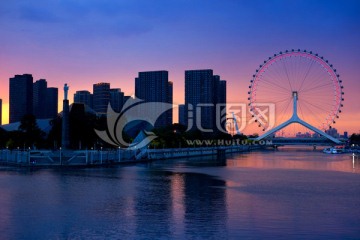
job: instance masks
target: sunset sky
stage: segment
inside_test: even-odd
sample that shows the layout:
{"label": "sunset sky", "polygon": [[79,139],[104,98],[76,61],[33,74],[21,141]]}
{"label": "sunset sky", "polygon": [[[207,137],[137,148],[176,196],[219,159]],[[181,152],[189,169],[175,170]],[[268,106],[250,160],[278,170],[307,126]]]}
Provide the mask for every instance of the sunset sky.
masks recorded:
{"label": "sunset sky", "polygon": [[[257,67],[268,57],[280,51],[296,48],[311,50],[322,55],[330,61],[338,71],[344,84],[345,99],[343,111],[338,122],[335,126],[339,131],[360,132],[360,13],[360,1],[302,0],[295,1],[218,0],[16,0],[0,0],[0,96],[3,100],[3,123],[8,123],[8,92],[9,78],[17,74],[32,73],[35,81],[44,77],[48,82],[48,86],[61,88],[66,81],[70,86],[70,98],[72,102],[74,91],[86,89],[92,91],[92,84],[99,82],[110,82],[112,87],[121,88],[127,96],[134,94],[134,79],[139,71],[168,70],[170,79],[174,84],[174,103],[184,103],[184,71],[192,69],[211,69],[223,79],[227,81],[227,102],[246,102],[249,82]],[[59,95],[63,99],[62,89]]]}

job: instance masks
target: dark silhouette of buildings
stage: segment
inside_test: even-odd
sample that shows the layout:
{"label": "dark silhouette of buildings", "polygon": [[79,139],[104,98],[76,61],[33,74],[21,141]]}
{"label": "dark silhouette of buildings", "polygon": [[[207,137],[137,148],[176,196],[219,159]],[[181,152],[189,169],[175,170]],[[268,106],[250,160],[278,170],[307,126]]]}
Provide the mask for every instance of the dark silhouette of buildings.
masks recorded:
{"label": "dark silhouette of buildings", "polygon": [[27,114],[32,114],[38,119],[45,119],[56,118],[58,111],[58,88],[48,88],[46,79],[41,79],[33,83],[33,78],[31,74],[24,74],[22,75],[16,75],[12,78],[9,79],[10,84],[9,85],[10,96],[9,97],[10,112],[9,121],[10,123],[17,122],[21,121],[22,117]]}
{"label": "dark silhouette of buildings", "polygon": [[221,129],[226,130],[226,81],[224,80],[220,80],[220,76],[216,75],[214,75],[214,96],[215,104],[217,104],[217,108],[214,110],[216,111],[215,116],[215,122],[218,121],[219,126],[220,124]]}
{"label": "dark silhouette of buildings", "polygon": [[50,119],[56,118],[56,117],[58,113],[58,88],[50,87],[51,88],[47,88],[46,96],[47,102],[46,111],[47,113],[46,118],[52,118]]}
{"label": "dark silhouette of buildings", "polygon": [[[172,104],[173,100],[173,87],[172,83],[168,79],[168,71],[150,71],[146,72],[139,72],[138,76],[135,80],[135,93],[136,97],[141,99],[147,102],[159,102],[168,103]],[[168,110],[161,115],[157,120],[155,124],[156,128],[169,126],[172,125],[173,119],[172,110]]]}
{"label": "dark silhouette of buildings", "polygon": [[185,104],[181,104],[183,105],[179,105],[178,108],[178,116],[179,124],[186,126],[187,124],[187,122],[185,116],[186,107]]}
{"label": "dark silhouette of buildings", "polygon": [[80,91],[76,91],[76,93],[74,95],[74,103],[82,103],[88,106],[93,109],[93,94],[86,90],[82,90]]}
{"label": "dark silhouette of buildings", "polygon": [[33,114],[33,78],[31,74],[25,74],[21,75],[16,75],[12,78],[9,79],[9,122],[11,123],[20,121],[24,115],[29,114]]}
{"label": "dark silhouette of buildings", "polygon": [[100,114],[106,114],[109,101],[110,101],[110,83],[98,83],[93,85],[93,107],[94,111]]}
{"label": "dark silhouette of buildings", "polygon": [[124,93],[118,88],[114,88],[116,89],[110,89],[110,102],[111,106],[115,112],[120,112],[123,106],[124,102]]}
{"label": "dark silhouette of buildings", "polygon": [[38,119],[45,119],[47,114],[45,110],[47,105],[46,99],[47,89],[47,82],[45,79],[41,79],[33,83],[33,112],[34,116]]}
{"label": "dark silhouette of buildings", "polygon": [[93,109],[96,113],[101,114],[106,114],[109,102],[114,111],[120,112],[124,103],[124,94],[120,88],[116,88],[112,89],[110,87],[110,83],[98,83],[93,85],[93,94],[86,90],[77,91],[74,95],[74,103],[82,103],[88,106]]}
{"label": "dark silhouette of buildings", "polygon": [[125,104],[127,100],[128,100],[133,97],[129,96],[124,96],[123,103]]}
{"label": "dark silhouette of buildings", "polygon": [[[207,132],[218,132],[221,128],[225,129],[226,117],[221,114],[221,110],[226,110],[225,104],[226,102],[226,81],[220,80],[220,76],[216,75],[213,75],[213,70],[209,69],[203,70],[189,70],[185,71],[185,121],[191,120],[193,126],[187,126],[192,130],[198,129]],[[223,117],[225,121],[221,121]]]}
{"label": "dark silhouette of buildings", "polygon": [[58,89],[56,88],[48,88],[47,85],[47,81],[44,79],[40,79],[33,84],[33,112],[34,116],[38,119],[47,119],[54,118],[57,116],[58,110]]}

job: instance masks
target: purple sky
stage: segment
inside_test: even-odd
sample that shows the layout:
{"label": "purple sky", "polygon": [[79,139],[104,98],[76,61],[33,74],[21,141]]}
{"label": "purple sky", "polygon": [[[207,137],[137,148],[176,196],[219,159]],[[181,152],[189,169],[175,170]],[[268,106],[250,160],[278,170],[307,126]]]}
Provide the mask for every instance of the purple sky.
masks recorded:
{"label": "purple sky", "polygon": [[344,82],[345,90],[345,100],[343,114],[336,127],[343,131],[358,132],[360,115],[359,99],[360,87],[360,13],[360,1],[316,1],[312,0],[292,1],[188,0],[68,0],[40,0],[34,1],[16,0],[1,0],[0,8],[0,96],[3,100],[3,122],[8,122],[8,79],[16,74],[31,73],[35,79],[44,78],[48,80],[48,85],[61,88],[64,82],[69,83],[71,100],[75,90],[87,89],[92,91],[92,84],[98,82],[110,82],[112,87],[120,87],[128,96],[134,93],[134,79],[139,71],[156,70],[168,70],[170,78],[174,83],[174,103],[182,103],[184,98],[184,70],[210,68],[228,82],[228,102],[246,102],[249,81],[255,70],[263,60],[277,52],[292,48],[308,49],[323,55],[337,68]]}

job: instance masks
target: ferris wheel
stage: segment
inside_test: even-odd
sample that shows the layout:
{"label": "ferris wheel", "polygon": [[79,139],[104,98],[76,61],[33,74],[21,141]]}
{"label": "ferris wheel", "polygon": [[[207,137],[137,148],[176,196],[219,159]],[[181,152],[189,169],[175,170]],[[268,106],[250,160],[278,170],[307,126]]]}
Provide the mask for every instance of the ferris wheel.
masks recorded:
{"label": "ferris wheel", "polygon": [[[335,124],[343,106],[344,96],[342,81],[336,69],[323,57],[310,51],[293,49],[277,53],[267,59],[259,66],[250,82],[248,94],[249,106],[252,116],[260,127],[265,131],[272,127],[276,127],[293,116],[295,111],[298,117],[302,120],[323,131],[331,128],[331,125]],[[257,111],[259,104],[270,103],[275,105],[275,124],[269,127],[269,121],[265,121],[262,115]],[[296,101],[294,99],[296,94]]]}

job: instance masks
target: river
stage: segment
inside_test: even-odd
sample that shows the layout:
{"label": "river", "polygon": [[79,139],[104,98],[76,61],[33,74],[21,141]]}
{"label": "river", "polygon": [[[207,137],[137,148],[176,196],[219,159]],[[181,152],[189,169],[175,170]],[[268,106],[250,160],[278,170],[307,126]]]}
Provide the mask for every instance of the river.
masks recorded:
{"label": "river", "polygon": [[353,161],[350,154],[331,155],[310,149],[290,148],[280,148],[279,150],[259,151],[229,155],[225,161],[219,161],[212,157],[208,157],[155,161],[151,163],[105,168],[73,169],[63,170],[49,169],[31,170],[6,167],[0,167],[0,239],[183,239],[360,239],[360,160]]}

